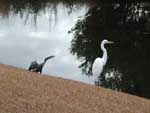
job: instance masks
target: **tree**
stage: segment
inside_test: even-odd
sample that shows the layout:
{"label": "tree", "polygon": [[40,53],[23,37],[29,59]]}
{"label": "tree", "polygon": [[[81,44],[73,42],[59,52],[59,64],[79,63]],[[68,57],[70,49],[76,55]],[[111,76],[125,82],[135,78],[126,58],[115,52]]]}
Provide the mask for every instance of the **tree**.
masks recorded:
{"label": "tree", "polygon": [[[74,37],[72,41],[71,49],[71,53],[77,56],[78,59],[82,62],[79,68],[81,68],[82,72],[87,75],[91,75],[91,70],[92,64],[95,58],[102,55],[100,48],[100,44],[103,39],[106,38],[109,40],[116,42],[113,46],[107,47],[109,57],[108,62],[104,70],[100,79],[102,83],[99,85],[106,87],[125,92],[145,97],[150,98],[150,90],[149,86],[150,86],[149,80],[150,78],[149,74],[150,56],[149,47],[150,49],[150,23],[149,19],[150,13],[150,3],[146,2],[138,3],[140,2],[133,3],[112,3],[108,4],[102,3],[90,9],[87,13],[84,18],[80,18],[77,22],[75,26],[68,32],[74,34]],[[109,77],[112,74],[113,72],[113,76]]]}

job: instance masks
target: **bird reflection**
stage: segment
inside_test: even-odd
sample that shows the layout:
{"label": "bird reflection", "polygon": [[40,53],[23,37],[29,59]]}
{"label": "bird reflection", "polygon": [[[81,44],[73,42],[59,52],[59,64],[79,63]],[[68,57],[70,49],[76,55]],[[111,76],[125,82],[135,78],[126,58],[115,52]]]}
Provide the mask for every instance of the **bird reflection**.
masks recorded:
{"label": "bird reflection", "polygon": [[37,61],[33,61],[29,67],[28,70],[34,72],[35,72],[39,73],[37,72],[42,73],[43,66],[45,65],[46,61],[50,59],[56,57],[54,56],[50,56],[45,58],[43,63],[39,64],[38,65]]}

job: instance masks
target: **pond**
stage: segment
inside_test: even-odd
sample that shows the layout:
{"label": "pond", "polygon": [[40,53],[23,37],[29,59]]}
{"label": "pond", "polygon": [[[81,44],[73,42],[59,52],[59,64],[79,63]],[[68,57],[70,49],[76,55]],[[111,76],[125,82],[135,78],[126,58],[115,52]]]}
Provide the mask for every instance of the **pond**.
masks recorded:
{"label": "pond", "polygon": [[[62,5],[64,4],[59,4],[57,7],[57,12],[48,7],[45,8],[44,11],[40,11],[37,15],[36,20],[35,19],[35,15],[33,14],[28,14],[28,10],[24,10],[21,18],[20,13],[15,14],[14,12],[10,12],[8,16],[5,16],[1,15],[0,20],[0,49],[1,53],[0,58],[0,62],[4,64],[8,64],[14,66],[25,69],[28,69],[29,66],[32,61],[36,60],[40,63],[43,62],[44,58],[51,55],[54,55],[55,57],[47,62],[43,69],[43,73],[46,74],[54,76],[62,77],[63,78],[70,79],[91,83],[90,79],[86,76],[82,76],[82,71],[78,68],[79,62],[70,52],[70,47],[71,43],[70,43],[73,37],[68,32],[75,24],[78,18],[82,16],[86,13],[88,7],[84,5],[78,9],[73,10],[69,15],[68,11],[69,10]],[[28,19],[26,21],[27,15]]]}
{"label": "pond", "polygon": [[84,82],[90,84],[94,84],[91,78],[92,64],[96,57],[101,57],[103,53],[101,50],[100,45],[102,40],[107,39],[115,43],[112,45],[106,45],[108,55],[108,59],[100,78],[101,86],[133,94],[150,98],[150,84],[149,82],[150,78],[149,74],[150,56],[149,48],[150,48],[150,2],[116,3],[106,3],[90,4],[82,2],[73,3],[73,4],[62,2],[46,2],[36,1],[30,2],[26,1],[18,2],[12,2],[8,0],[9,2],[4,1],[0,7],[0,49],[1,53],[0,58],[0,63],[6,64],[22,68],[27,70],[31,62],[37,60],[40,64],[47,56],[54,55],[55,57],[47,62],[43,69],[43,73],[51,76],[55,76]]}

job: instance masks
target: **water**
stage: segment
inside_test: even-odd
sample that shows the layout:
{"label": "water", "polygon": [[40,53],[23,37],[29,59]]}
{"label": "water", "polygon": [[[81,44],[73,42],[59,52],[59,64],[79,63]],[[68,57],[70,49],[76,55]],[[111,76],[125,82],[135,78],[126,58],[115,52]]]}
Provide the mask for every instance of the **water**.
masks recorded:
{"label": "water", "polygon": [[93,61],[98,57],[102,56],[102,52],[100,46],[101,40],[106,39],[115,42],[113,45],[106,45],[108,53],[108,60],[106,66],[105,66],[100,78],[101,82],[101,86],[133,94],[150,98],[149,70],[150,60],[150,54],[149,50],[150,46],[150,23],[149,19],[150,15],[150,2],[116,3],[104,3],[88,5],[84,3],[62,3],[36,2],[21,1],[25,3],[8,1],[10,2],[4,2],[0,9],[1,18],[0,19],[0,62],[6,64],[12,65],[20,68],[27,69],[33,60],[37,60],[39,63],[43,61],[46,56],[55,55],[56,57],[48,61],[43,69],[43,73],[52,76],[56,76],[68,79],[71,79],[88,83],[93,85],[92,79],[86,75],[91,75],[91,69]]}
{"label": "water", "polygon": [[76,80],[81,81],[88,83],[91,83],[90,79],[86,76],[82,76],[82,72],[81,71],[78,67],[79,66],[79,62],[76,58],[76,57],[71,54],[69,49],[70,47],[70,43],[72,39],[73,38],[71,34],[68,34],[68,32],[74,25],[79,17],[84,15],[87,11],[87,7],[85,6],[84,6],[77,10],[77,9],[71,12],[73,13],[68,14],[68,9],[64,8],[62,4],[61,3],[58,7],[57,11],[57,15],[55,14],[56,12],[52,11],[48,7],[44,10],[46,11],[41,11],[38,15],[36,19],[36,24],[34,20],[34,15],[30,15],[26,22],[26,18],[28,14],[28,12],[24,11],[23,17],[21,19],[20,14],[15,14],[11,13],[10,12],[9,17],[4,17],[4,19],[1,15],[0,24],[0,52],[1,50],[0,61],[2,63],[7,64],[21,68],[25,69],[29,69],[28,68],[30,64],[33,60],[37,60],[39,63],[43,62],[44,58],[50,55],[55,55],[55,58],[48,61],[44,67],[43,69],[43,73],[48,75],[61,77],[63,78]]}

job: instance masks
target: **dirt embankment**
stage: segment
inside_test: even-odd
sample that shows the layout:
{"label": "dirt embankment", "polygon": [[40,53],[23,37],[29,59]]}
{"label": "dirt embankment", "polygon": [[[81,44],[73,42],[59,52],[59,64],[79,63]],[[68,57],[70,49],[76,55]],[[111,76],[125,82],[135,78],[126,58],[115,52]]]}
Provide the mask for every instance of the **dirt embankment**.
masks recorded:
{"label": "dirt embankment", "polygon": [[121,93],[107,89],[86,84],[69,80],[42,75],[15,68],[10,66],[2,65],[0,65],[0,113],[150,113],[150,101],[142,98]]}

